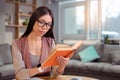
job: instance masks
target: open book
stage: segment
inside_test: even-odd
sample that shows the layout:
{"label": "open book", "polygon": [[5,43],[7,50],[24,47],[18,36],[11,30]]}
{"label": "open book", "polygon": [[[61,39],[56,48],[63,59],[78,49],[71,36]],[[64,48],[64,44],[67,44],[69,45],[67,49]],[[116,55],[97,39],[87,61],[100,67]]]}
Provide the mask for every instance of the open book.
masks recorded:
{"label": "open book", "polygon": [[68,57],[71,58],[75,51],[77,49],[82,45],[82,41],[79,41],[77,42],[71,46],[70,45],[62,44],[58,44],[54,47],[56,48],[53,48],[53,49],[49,55],[48,56],[46,60],[42,63],[41,67],[46,67],[55,66],[59,65],[56,59],[57,57],[62,56],[68,58]]}

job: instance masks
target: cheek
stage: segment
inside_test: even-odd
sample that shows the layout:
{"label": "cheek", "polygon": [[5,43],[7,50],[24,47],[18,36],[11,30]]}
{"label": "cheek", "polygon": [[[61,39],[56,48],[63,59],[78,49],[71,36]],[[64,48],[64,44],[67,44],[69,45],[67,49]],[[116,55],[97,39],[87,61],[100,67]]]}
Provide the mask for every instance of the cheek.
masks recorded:
{"label": "cheek", "polygon": [[51,29],[50,28],[46,30],[48,31],[47,32]]}
{"label": "cheek", "polygon": [[34,26],[33,29],[34,31],[38,31],[38,28]]}
{"label": "cheek", "polygon": [[44,34],[46,34],[49,30],[50,29],[47,29]]}
{"label": "cheek", "polygon": [[47,29],[45,33],[46,34],[50,29]]}
{"label": "cheek", "polygon": [[34,32],[35,31],[38,30],[37,24],[35,23],[33,27]]}

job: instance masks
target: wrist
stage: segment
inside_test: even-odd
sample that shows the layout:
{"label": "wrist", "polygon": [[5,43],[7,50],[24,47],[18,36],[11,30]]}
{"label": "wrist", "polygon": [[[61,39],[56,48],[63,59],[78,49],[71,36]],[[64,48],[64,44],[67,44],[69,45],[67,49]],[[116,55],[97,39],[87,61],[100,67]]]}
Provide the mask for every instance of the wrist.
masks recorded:
{"label": "wrist", "polygon": [[60,66],[56,68],[58,69],[56,70],[60,71],[64,71],[64,68],[66,68],[62,66],[61,68]]}
{"label": "wrist", "polygon": [[43,70],[40,66],[39,68],[37,68],[39,72],[42,72],[40,73],[44,72],[44,68]]}
{"label": "wrist", "polygon": [[58,68],[56,69],[57,73],[62,74],[64,71],[64,69],[60,69]]}

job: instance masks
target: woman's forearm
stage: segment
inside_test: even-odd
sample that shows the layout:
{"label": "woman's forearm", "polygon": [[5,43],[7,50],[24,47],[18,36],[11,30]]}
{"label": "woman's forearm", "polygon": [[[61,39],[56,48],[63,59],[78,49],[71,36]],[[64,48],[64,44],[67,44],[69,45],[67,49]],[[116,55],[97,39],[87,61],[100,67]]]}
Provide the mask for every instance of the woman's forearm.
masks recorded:
{"label": "woman's forearm", "polygon": [[39,68],[31,68],[33,69],[29,69],[29,73],[30,77],[31,77],[39,73],[40,73],[38,69]]}
{"label": "woman's forearm", "polygon": [[53,67],[52,70],[52,74],[53,76],[57,76],[63,74],[64,70],[65,69],[61,69],[57,66],[55,67]]}

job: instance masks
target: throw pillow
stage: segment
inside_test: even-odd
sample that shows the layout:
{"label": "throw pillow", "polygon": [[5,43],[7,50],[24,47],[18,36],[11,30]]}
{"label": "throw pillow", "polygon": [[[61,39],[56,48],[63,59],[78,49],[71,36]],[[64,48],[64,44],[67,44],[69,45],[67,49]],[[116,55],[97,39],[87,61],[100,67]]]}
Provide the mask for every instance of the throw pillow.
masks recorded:
{"label": "throw pillow", "polygon": [[113,53],[111,53],[110,58],[111,56],[112,64],[115,64],[120,65],[120,51],[116,51]]}
{"label": "throw pillow", "polygon": [[0,44],[0,53],[1,59],[3,63],[3,64],[7,64],[12,63],[11,48],[11,46],[7,43],[3,44]]}
{"label": "throw pillow", "polygon": [[93,45],[89,46],[80,52],[79,51],[79,55],[81,59],[81,61],[85,62],[89,62],[94,60],[100,58],[100,57],[96,51]]}

